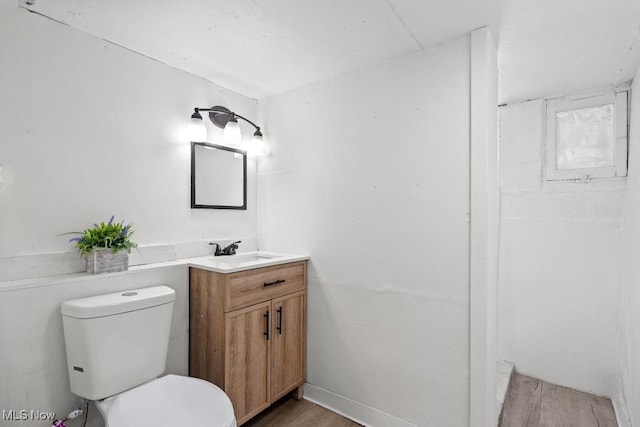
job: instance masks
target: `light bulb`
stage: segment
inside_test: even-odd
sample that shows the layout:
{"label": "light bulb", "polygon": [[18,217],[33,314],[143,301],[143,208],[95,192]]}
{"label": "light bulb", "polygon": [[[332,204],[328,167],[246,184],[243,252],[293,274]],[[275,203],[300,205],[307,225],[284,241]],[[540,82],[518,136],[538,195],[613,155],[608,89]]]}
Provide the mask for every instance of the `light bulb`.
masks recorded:
{"label": "light bulb", "polygon": [[226,145],[239,145],[241,142],[241,132],[240,127],[235,117],[231,117],[227,123],[224,129],[223,134],[223,140]]}
{"label": "light bulb", "polygon": [[266,144],[263,138],[263,136],[259,129],[254,134],[251,141],[250,145],[248,148],[249,154],[256,156],[262,156],[266,154]]}
{"label": "light bulb", "polygon": [[187,132],[190,141],[199,142],[203,142],[207,141],[207,133],[206,128],[201,116],[198,114],[194,113],[191,117],[188,127]]}

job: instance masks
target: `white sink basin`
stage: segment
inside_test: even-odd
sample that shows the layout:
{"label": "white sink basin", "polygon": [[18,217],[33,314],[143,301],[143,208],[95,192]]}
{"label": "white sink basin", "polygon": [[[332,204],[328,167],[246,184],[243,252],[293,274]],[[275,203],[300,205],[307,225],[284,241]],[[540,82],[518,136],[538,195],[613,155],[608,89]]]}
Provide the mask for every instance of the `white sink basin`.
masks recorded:
{"label": "white sink basin", "polygon": [[226,256],[218,256],[209,259],[218,263],[230,265],[236,265],[261,261],[265,260],[269,260],[280,257],[280,255],[272,254],[260,254],[251,253],[247,254],[241,254]]}

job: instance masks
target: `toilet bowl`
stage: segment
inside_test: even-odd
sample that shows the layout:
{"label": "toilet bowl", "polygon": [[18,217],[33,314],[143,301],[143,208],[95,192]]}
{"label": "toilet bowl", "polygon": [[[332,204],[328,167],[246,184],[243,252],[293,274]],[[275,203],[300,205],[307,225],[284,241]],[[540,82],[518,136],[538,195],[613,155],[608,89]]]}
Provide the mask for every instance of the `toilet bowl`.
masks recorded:
{"label": "toilet bowl", "polygon": [[170,374],[162,377],[165,369],[175,294],[174,290],[166,286],[152,287],[73,300],[64,302],[61,308],[67,358],[67,367],[71,391],[79,396],[94,402],[105,422],[105,427],[169,427],[178,426],[201,427],[237,427],[231,401],[223,391],[213,384],[200,379]]}
{"label": "toilet bowl", "polygon": [[171,375],[152,380],[142,385],[114,396],[95,403],[105,422],[105,427],[145,427],[168,426],[210,427],[236,427],[236,423],[231,402],[225,393],[218,387],[206,381],[194,378]]}

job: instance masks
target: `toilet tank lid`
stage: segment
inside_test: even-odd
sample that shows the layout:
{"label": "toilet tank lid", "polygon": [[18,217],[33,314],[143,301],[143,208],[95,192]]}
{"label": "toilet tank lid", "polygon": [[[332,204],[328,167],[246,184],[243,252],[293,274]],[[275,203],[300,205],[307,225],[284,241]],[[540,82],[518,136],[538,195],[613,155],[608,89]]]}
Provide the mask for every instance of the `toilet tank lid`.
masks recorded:
{"label": "toilet tank lid", "polygon": [[169,303],[175,301],[175,291],[167,286],[156,286],[146,288],[124,291],[78,299],[63,302],[61,310],[63,316],[82,319],[102,317],[134,311],[152,307]]}

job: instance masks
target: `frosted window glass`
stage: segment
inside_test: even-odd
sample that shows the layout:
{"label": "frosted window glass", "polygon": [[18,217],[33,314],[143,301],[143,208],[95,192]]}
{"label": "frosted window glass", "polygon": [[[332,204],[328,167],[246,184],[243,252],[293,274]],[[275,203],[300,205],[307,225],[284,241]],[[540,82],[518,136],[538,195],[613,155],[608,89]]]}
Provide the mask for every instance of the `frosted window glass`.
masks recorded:
{"label": "frosted window glass", "polygon": [[558,169],[569,169],[603,167],[615,166],[615,157],[614,108],[613,104],[561,112],[556,112],[556,161]]}

